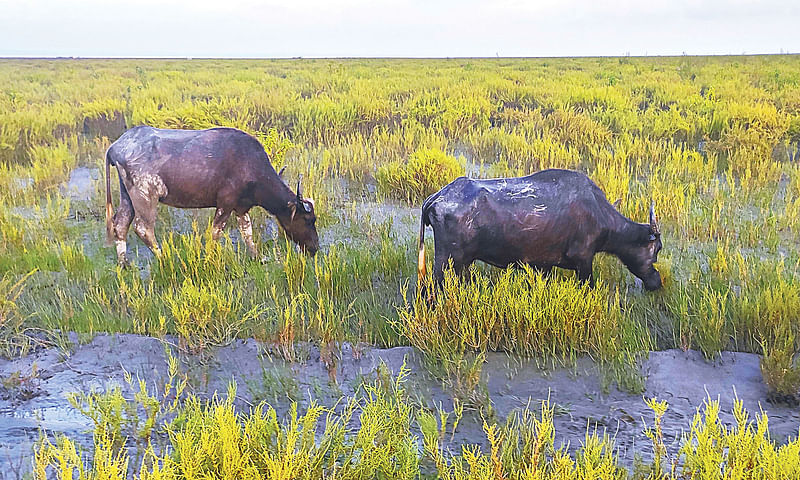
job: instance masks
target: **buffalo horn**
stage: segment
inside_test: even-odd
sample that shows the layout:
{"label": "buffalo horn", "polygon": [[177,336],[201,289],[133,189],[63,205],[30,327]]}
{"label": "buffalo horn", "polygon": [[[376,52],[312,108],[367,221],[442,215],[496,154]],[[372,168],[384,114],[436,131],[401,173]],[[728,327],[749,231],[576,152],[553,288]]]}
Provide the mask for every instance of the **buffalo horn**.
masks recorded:
{"label": "buffalo horn", "polygon": [[651,230],[654,234],[658,234],[660,233],[656,218],[654,206],[654,202],[652,202],[650,207],[649,214],[649,221]]}
{"label": "buffalo horn", "polygon": [[302,198],[301,186],[302,174],[301,174],[298,180],[296,194],[298,203],[302,203],[303,197]]}

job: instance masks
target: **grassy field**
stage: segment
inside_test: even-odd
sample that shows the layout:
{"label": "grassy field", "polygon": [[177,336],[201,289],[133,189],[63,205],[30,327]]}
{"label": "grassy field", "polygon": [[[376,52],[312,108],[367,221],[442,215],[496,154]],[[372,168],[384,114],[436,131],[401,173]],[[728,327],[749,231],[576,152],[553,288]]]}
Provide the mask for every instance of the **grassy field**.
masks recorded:
{"label": "grassy field", "polygon": [[[794,358],[800,349],[800,252],[800,60],[797,56],[648,58],[385,60],[0,60],[0,354],[22,355],[39,343],[65,344],[66,333],[127,332],[151,335],[178,334],[183,350],[196,353],[239,336],[272,342],[290,360],[299,341],[316,342],[335,364],[340,342],[414,346],[427,356],[432,371],[464,398],[477,386],[482,356],[488,349],[565,360],[588,354],[609,366],[610,377],[631,390],[638,388],[631,366],[646,351],[667,348],[700,349],[710,361],[722,350],[760,353],[764,379],[779,400],[799,393],[800,367]],[[483,177],[523,175],[549,166],[584,170],[631,219],[645,221],[651,200],[656,204],[664,242],[659,265],[665,288],[646,294],[616,259],[602,256],[594,262],[599,285],[594,291],[577,285],[571,273],[558,274],[556,282],[544,282],[533,271],[503,272],[478,266],[469,285],[448,278],[441,301],[432,306],[415,301],[416,226],[394,225],[392,212],[419,206],[420,200],[460,174]],[[162,206],[156,226],[164,256],[153,259],[131,233],[129,248],[140,248],[132,269],[117,269],[113,249],[104,247],[103,178],[95,178],[89,200],[65,196],[64,187],[75,167],[101,168],[105,149],[127,124],[174,128],[237,127],[261,138],[277,169],[286,164],[289,183],[303,174],[304,195],[315,198],[324,248],[314,259],[298,254],[283,236],[263,233],[271,221],[263,211],[253,213],[264,263],[250,260],[233,232],[220,243],[210,242],[210,212],[188,213]]]}

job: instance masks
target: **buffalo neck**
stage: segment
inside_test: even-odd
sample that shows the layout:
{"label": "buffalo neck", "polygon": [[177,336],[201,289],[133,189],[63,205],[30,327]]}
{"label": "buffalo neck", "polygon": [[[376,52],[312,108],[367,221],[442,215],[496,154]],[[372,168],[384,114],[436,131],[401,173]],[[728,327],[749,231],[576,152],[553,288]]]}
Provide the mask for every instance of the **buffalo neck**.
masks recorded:
{"label": "buffalo neck", "polygon": [[600,250],[606,252],[614,254],[618,256],[625,255],[630,245],[639,244],[649,235],[649,225],[637,223],[628,219],[621,214],[617,214],[612,222],[612,226],[609,229],[605,243]]}
{"label": "buffalo neck", "polygon": [[290,202],[297,196],[273,171],[274,178],[267,177],[262,179],[259,183],[254,195],[256,204],[278,217],[283,217],[288,215]]}

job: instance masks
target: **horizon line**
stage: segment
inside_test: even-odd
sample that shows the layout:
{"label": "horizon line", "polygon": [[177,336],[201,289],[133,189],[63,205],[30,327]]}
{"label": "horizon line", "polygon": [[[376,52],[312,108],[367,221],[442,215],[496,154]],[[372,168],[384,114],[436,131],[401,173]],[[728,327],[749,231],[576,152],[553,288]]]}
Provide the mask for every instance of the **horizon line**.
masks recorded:
{"label": "horizon line", "polygon": [[0,60],[475,60],[556,59],[649,58],[711,57],[751,57],[774,56],[790,56],[800,54],[800,52],[779,52],[771,53],[686,54],[688,53],[674,54],[633,55],[629,54],[617,55],[574,55],[560,56],[556,55],[524,56],[369,56],[276,56],[272,57],[248,56],[237,57],[233,56],[195,56],[191,55],[181,56],[76,56],[65,55],[51,56],[0,55]]}

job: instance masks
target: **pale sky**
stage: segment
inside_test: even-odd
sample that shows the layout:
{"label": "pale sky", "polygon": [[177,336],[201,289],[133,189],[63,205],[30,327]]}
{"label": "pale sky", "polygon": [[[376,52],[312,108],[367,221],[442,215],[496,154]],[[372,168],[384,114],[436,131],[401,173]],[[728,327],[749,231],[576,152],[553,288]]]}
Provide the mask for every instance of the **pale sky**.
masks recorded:
{"label": "pale sky", "polygon": [[407,0],[264,0],[180,0],[176,1],[132,0],[121,2],[113,0],[0,0],[0,56],[165,57],[424,57],[498,56],[681,55],[800,52],[800,0],[619,0],[547,0],[533,1],[511,0]]}

